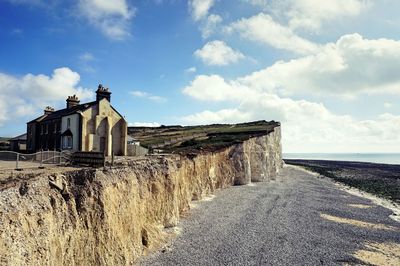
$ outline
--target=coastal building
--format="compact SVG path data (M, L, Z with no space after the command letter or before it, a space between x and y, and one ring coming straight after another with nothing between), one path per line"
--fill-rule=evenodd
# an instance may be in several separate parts
M23 134L10 139L9 141L10 149L11 151L20 152L26 152L27 134L25 133Z
M127 145L131 145L140 146L140 141L137 139L129 135L127 137Z
M41 150L60 150L104 152L105 156L109 156L113 153L116 155L126 155L127 147L127 123L124 118L111 104L111 93L109 89L104 87L100 84L96 92L96 100L92 102L81 104L78 98L74 95L67 98L66 103L66 108L57 111L50 107L46 107L43 115L27 123L27 151L34 152Z

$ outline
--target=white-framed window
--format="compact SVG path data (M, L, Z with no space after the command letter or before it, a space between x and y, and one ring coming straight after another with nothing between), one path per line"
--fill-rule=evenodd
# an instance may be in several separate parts
M64 136L63 139L63 148L66 149L72 149L73 147L73 140L72 136Z

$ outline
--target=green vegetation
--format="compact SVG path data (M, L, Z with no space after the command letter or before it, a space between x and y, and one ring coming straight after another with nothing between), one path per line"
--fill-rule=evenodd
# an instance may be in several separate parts
M132 127L128 128L128 134L140 141L142 146L155 149L161 149L165 152L182 153L197 152L206 150L211 151L224 148L234 143L242 142L254 136L265 135L274 130L275 127L281 125L277 122L257 121L248 123L234 124L216 124L200 126L190 126L186 127L178 126L163 126L155 128L143 127Z

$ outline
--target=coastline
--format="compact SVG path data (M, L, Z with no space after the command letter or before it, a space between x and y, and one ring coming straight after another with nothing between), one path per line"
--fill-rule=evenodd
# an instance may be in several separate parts
M334 182L342 190L354 195L369 199L376 204L389 209L394 213L390 216L395 221L400 222L400 197L399 193L400 189L398 182L400 182L400 165L382 164L363 162L336 161L324 160L300 160L284 159L286 165L300 169L309 173L316 177L328 178Z
M400 153L283 153L283 158L290 160L315 160L332 161L353 162L370 163L400 165Z

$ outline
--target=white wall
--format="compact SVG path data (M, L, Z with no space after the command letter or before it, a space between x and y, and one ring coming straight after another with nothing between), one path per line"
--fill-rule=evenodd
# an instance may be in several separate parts
M79 148L79 114L73 114L68 116L62 117L61 130L61 134L65 132L68 128L68 124L67 126L68 117L70 120L70 125L69 129L70 129L73 135L73 150L78 152ZM61 146L62 148L63 150L64 145L63 141Z

